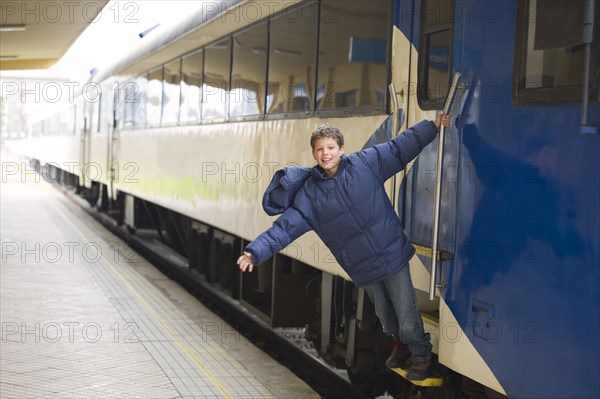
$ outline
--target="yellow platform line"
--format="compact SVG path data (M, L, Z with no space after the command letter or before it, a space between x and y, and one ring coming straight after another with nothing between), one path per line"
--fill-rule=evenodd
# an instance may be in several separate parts
M233 398L219 382L194 354L192 350L188 346L175 336L169 327L147 302L143 298L139 293L124 277L113 265L106 261L104 255L101 254L101 260L129 290L154 318L161 326L165 332L179 347L183 351L188 355L211 382L225 397L231 399ZM87 240L85 236L55 204L51 201L49 201L52 206L65 220L84 241Z

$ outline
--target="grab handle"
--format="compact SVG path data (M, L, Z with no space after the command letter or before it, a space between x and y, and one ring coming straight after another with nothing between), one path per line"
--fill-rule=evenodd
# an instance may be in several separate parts
M398 133L399 127L399 105L395 88L394 83L389 83L388 87L390 95L391 105L393 111L392 130L392 138L396 137ZM392 192L392 198L391 202L394 209L396 205L396 175L394 175L392 181L392 185L393 189Z
M437 282L437 265L440 254L438 249L439 233L440 218L442 178L445 130L444 126L440 124L439 141L437 159L436 183L434 201L433 230L432 245L431 268L429 291L429 299L432 300L435 298L435 287L442 287ZM450 111L461 78L461 74L457 72L454 76L443 110L443 115L447 115Z

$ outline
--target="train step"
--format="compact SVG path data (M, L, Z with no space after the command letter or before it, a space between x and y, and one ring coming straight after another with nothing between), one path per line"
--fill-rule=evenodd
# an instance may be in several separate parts
M442 386L444 381L444 377L434 372L433 371L430 377L420 381L412 381L407 379L406 377L408 370L400 368L394 368L390 369L409 381L413 384L418 386L429 387L437 387Z

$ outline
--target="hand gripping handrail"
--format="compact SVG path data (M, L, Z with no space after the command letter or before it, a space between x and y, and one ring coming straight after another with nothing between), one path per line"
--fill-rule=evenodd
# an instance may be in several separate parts
M432 300L435 298L435 288L441 286L437 284L437 264L439 256L438 246L439 236L441 197L443 162L444 149L445 127L440 123L440 127L437 160L436 183L434 201L433 230L431 265L431 270L429 290L429 299ZM461 77L461 74L457 72L454 76L453 81L448 94L443 111L443 115L449 114Z

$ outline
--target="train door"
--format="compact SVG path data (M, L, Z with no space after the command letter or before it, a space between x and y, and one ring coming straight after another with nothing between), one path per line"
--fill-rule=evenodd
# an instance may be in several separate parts
M411 261L411 271L419 305L425 321L426 329L431 332L435 352L438 346L440 310L440 292L443 296L453 258L456 209L456 193L455 180L459 143L456 129L451 126L446 129L445 140L440 144L440 135L413 161L399 177L397 187L397 211L404 225L408 237L418 253ZM457 68L452 62L452 41L459 32L453 28L454 0L435 0L405 1L396 2L398 8L394 42L393 82L396 88L396 98L406 114L400 124L400 132L424 119L434 120L437 112L444 107L453 72ZM437 275L431 276L432 252L437 237ZM441 179L441 201L436 201L436 182ZM443 164L438 170L438 148L442 145ZM436 206L439 219L434 221Z

